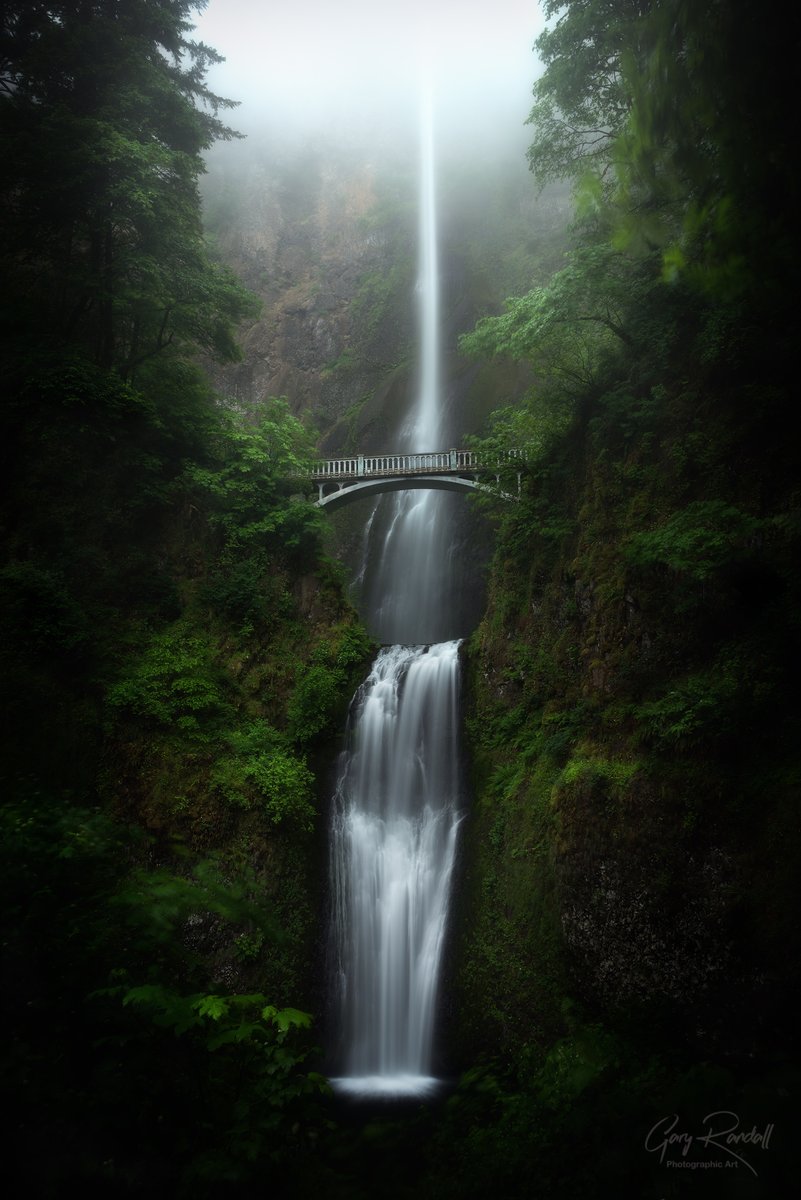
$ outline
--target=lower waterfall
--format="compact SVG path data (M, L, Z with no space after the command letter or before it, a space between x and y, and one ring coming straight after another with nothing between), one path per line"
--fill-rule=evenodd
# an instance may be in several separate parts
M455 857L461 783L458 736L458 640L423 647L391 646L382 650L352 704L347 751L343 752L335 798L332 845L332 875L334 891L335 999L341 1042L341 1073L331 1081L338 1090L356 1094L419 1094L434 1089L433 1040L450 883Z

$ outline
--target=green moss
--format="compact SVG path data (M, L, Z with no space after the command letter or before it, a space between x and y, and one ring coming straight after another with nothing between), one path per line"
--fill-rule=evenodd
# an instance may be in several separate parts
M557 784L557 788L568 787L578 783L591 787L596 780L609 789L612 794L620 794L625 792L634 777L641 768L641 763L610 759L588 754L585 748L579 748L570 759L562 771Z
M337 359L327 365L323 368L321 373L323 378L339 373L345 374L350 373L357 369L360 365L360 361L356 350L352 347L346 347L340 354Z

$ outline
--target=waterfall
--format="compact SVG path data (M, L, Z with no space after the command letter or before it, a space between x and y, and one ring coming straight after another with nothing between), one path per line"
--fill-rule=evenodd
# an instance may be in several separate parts
M440 320L438 248L433 103L430 86L424 86L421 105L419 233L419 270L418 285L420 324L421 372L417 410L410 432L421 444L410 449L423 452L436 449L442 434L440 374Z
M340 932L336 976L343 1041L343 1073L335 1082L343 1091L400 1093L424 1091L434 1083L431 1072L438 983L458 820L459 766L457 742L458 642L452 641L427 648L394 646L383 649L355 700L352 713L352 744L343 755L337 790L333 835L336 927Z
M383 643L429 643L453 638L453 582L455 575L453 524L447 517L462 500L442 491L407 491L384 496L377 506L384 516L375 525L384 542L375 549L371 584L365 600L372 632ZM417 400L399 435L402 452L421 453L443 449L447 434L444 422L440 373L440 299L434 127L431 89L424 85L420 110L420 137L417 301L420 356Z
M341 757L334 798L331 849L334 1004L339 1046L333 1086L344 1093L417 1096L434 1088L435 1021L450 888L456 846L461 786L458 747L459 645L452 626L452 531L442 509L443 494L434 490L397 493L380 501L390 509L384 521L368 520L370 542L382 539L367 611L368 625L385 645L351 705L346 747ZM430 91L425 92L421 109L421 143L418 300L420 360L417 400L403 433L406 450L423 452L438 449L443 433L439 340L440 327L434 132Z

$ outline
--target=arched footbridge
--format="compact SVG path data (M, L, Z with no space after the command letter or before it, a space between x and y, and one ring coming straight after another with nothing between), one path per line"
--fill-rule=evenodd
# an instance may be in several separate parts
M500 490L500 473L518 464L521 468L526 456L525 451L512 449L500 455L490 456L467 450L450 449L428 453L367 455L363 454L315 461L309 464L306 475L318 488L317 506L332 510L360 498L385 492L412 489L435 489L463 492L490 491L507 499L516 499L511 493ZM519 492L521 471L517 471L517 487Z

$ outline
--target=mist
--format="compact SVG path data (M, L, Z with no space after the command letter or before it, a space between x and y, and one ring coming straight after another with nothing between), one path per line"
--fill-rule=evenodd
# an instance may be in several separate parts
M359 145L380 156L413 138L421 74L430 77L435 97L440 145L456 158L474 156L479 146L493 157L506 148L522 156L531 136L524 124L531 105L531 85L541 68L531 47L545 22L534 0L363 0L212 0L196 17L196 36L227 59L208 73L211 90L240 103L228 116L233 127L250 136L262 134L290 139L326 138L335 145Z

